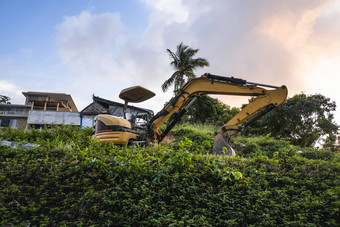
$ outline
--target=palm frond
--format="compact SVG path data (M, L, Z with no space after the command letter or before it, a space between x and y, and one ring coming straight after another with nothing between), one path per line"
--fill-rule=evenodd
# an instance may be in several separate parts
M168 49L167 50L167 51L171 60L172 60L170 64L176 69L180 61L178 57L175 53Z
M175 81L178 74L178 71L177 71L173 73L171 77L162 84L162 88L163 92L167 91L168 89L174 82Z
M198 67L200 67L209 66L209 62L206 59L202 58L197 58L195 59L191 59L190 64L192 67L194 69Z
M186 56L187 55L189 59L193 57L199 50L200 49L193 49L189 48L186 52Z
M186 71L186 74L185 74L188 80L196 78L196 76L193 72L192 70L190 71Z

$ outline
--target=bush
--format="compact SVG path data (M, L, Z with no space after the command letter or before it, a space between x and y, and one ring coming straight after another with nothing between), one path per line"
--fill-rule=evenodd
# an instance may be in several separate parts
M169 134L175 137L177 142L172 144L173 149L178 149L178 142L183 140L186 138L192 141L193 143L191 150L195 150L199 149L202 145L207 148L212 147L213 143L214 143L214 131L216 127L201 124L193 125L187 123L181 124L175 126L170 132ZM211 152L212 148L208 151Z
M279 151L281 152L285 152L289 151L294 153L297 151L296 147L291 145L287 142L282 140L277 140L268 135L266 136L250 137L236 136L232 137L230 143L233 148L237 151L237 155L244 157L248 157L267 156L272 158L275 152Z
M2 139L16 138L15 133L26 142L40 142L45 145L27 150L20 148L13 149L0 145L0 224L6 226L13 225L17 226L60 225L75 226L104 225L132 226L141 225L174 226L181 225L212 226L246 225L265 226L303 226L310 225L333 226L339 225L340 164L338 160L316 160L308 159L297 154L290 149L284 149L283 142L279 141L277 151L273 153L268 144L276 144L271 138L253 140L253 144L262 144L268 150L261 153L261 147L257 147L259 156L248 155L252 158L217 156L205 153L201 146L199 151L193 148L195 143L187 138L177 143L178 148L174 149L164 144L152 147L141 147L137 146L123 147L111 145L103 146L97 141L90 140L90 131L67 127L53 128L34 132L15 130L10 130L8 135L0 133ZM241 137L236 141L247 141Z
M310 149L301 149L300 154L303 157L310 159L317 160L317 159L329 161L333 160L337 158L339 158L339 154L336 153L329 150L322 150L314 149L308 148Z

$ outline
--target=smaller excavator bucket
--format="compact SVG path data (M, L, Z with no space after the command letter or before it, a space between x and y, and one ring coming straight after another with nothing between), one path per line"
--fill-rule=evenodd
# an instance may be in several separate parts
M229 144L229 139L227 133L223 133L225 134L223 135L220 133L218 133L215 137L213 151L213 153L217 155L221 155L236 156L236 154L235 152Z

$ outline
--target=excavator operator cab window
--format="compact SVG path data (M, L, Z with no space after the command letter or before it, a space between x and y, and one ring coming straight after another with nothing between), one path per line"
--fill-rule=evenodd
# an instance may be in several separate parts
M108 126L103 123L102 121L98 120L96 120L95 131L95 133L99 133L107 131L109 131Z
M96 120L95 133L95 134L107 132L122 131L126 131L126 127L118 125L107 125L101 121L100 120Z
M145 127L148 123L150 119L150 118L149 114L145 113L137 113L136 116L136 122L135 122L137 126Z

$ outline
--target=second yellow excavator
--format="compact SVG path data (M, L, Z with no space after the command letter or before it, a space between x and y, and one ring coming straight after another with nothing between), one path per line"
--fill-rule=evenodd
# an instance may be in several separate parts
M129 102L135 103L144 101L154 96L153 92L140 86L137 86L125 89L120 93L119 97L125 101L124 110L124 118L108 115L97 115L96 120L95 131L92 139L98 139L104 144L111 143L122 145L127 145L131 143L140 143L161 142L167 134L181 118L196 99L205 94L233 95L254 97L253 101L243 108L242 110L215 132L215 136L213 152L215 154L236 156L236 154L229 144L230 137L236 133L242 131L249 125L274 108L284 103L287 97L288 91L286 86L275 86L250 82L239 78L218 76L219 75L205 74L200 77L188 81L178 94L165 104L164 108L154 116L146 113L137 114L131 116L126 112L126 108ZM163 132L158 128L167 121L173 115L173 121L169 123Z

